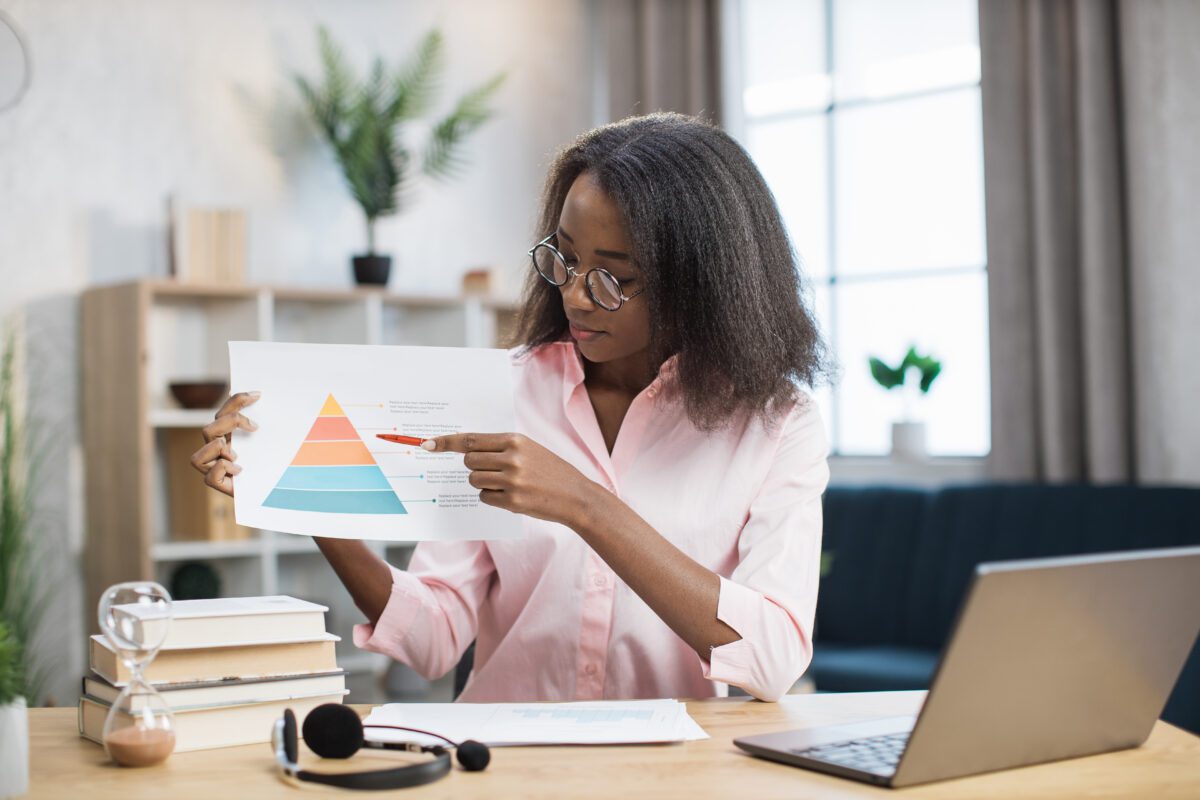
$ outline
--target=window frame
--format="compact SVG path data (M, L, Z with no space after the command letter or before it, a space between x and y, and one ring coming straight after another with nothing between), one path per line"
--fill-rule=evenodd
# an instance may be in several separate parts
M823 332L830 354L838 358L838 287L847 284L874 284L923 278L981 275L987 292L988 262L985 239L982 263L945 267L839 274L837 249L838 199L836 134L837 112L847 109L873 107L972 90L981 94L981 79L955 82L932 88L897 93L879 97L864 97L839 100L834 89L835 61L834 0L823 0L824 68L830 86L827 102L822 106L748 116L744 105L745 75L742 42L743 0L721 0L721 57L722 123L727 132L745 147L748 125L823 118L826 143L824 184L826 209L826 274L820 277L804 275L806 284L816 293L822 289L828 293L828 326ZM830 456L846 458L877 458L880 454L843 451L839 384L835 380L830 387L829 417ZM987 432L987 450L980 453L939 453L935 458L956 459L987 458L991 446L990 428ZM984 355L990 357L988 337L984 336ZM981 210L985 199L980 195Z

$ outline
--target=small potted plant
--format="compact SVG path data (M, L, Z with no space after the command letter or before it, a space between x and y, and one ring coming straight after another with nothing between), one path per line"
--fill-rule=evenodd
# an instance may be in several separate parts
M13 797L25 794L28 790L29 766L29 745L28 714L24 694L23 654L20 643L7 624L0 619L0 797Z
M903 418L892 425L892 456L904 460L921 460L927 456L925 423L917 418L917 409L920 399L926 395L941 372L943 364L930 355L919 355L915 346L911 346L899 364L894 369L877 357L869 357L869 363L872 376L876 382L886 390L900 389L903 400Z
M386 285L390 275L391 257L376 253L375 223L378 219L398 212L418 173L437 179L457 175L463 164L459 151L464 140L494 115L488 103L504 79L502 72L459 98L452 110L432 127L430 138L421 152L412 151L401 136L402 125L424 115L433 99L441 72L443 39L436 29L425 36L409 64L392 73L377 56L365 81L357 78L329 33L323 26L318 33L324 81L317 86L300 76L294 76L308 112L331 147L352 195L364 213L367 231L367 253L353 257L354 273L358 284Z

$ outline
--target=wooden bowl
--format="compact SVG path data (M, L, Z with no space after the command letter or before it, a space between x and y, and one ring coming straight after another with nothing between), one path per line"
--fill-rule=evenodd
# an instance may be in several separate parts
M228 383L222 379L211 381L181 382L170 382L168 388L173 397L186 409L207 409L215 407L226 394Z

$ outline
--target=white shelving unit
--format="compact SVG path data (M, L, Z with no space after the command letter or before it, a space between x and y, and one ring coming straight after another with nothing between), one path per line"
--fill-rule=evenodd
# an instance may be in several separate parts
M513 304L480 297L437 297L390 294L379 290L332 291L298 287L193 285L166 281L143 281L92 289L85 293L82 306L85 457L87 464L88 522L87 546L88 602L93 608L102 588L119 581L152 578L169 585L172 572L182 563L199 560L211 564L219 575L224 595L292 594L329 605L329 630L343 638L338 661L350 671L378 671L387 659L355 650L351 642L352 626L362 617L310 538L258 530L248 539L220 541L187 539L185 531L171 531L167 468L166 445L167 433L189 428L197 431L213 419L214 410L180 409L167 388L175 380L228 379L228 340L249 340L363 344L411 344L445 346L503 346L516 316ZM412 545L374 542L369 547L392 563L406 567Z

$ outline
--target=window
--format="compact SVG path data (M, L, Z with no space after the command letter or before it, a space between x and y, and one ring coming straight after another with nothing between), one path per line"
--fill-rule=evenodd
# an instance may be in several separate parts
M840 371L835 386L817 393L835 454L880 456L890 451L890 424L903 416L901 391L886 392L871 379L868 356L898 363L911 344L943 361L943 371L921 405L932 455L984 455L990 449L985 246L977 0L726 0L724 11L726 124L755 160L773 190L810 286L811 301Z

